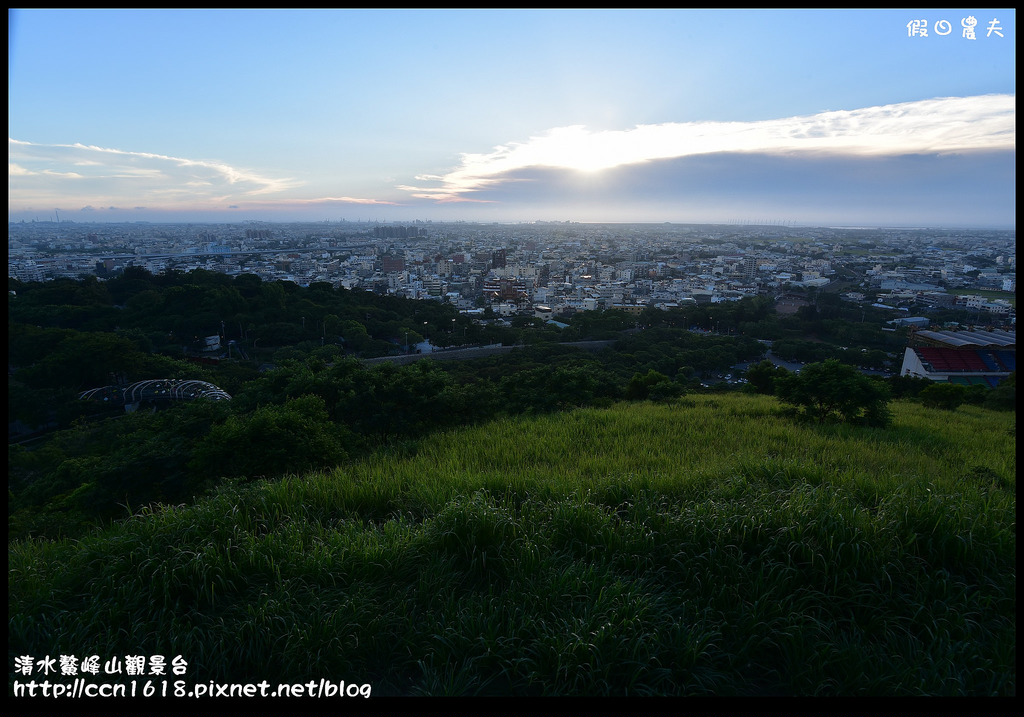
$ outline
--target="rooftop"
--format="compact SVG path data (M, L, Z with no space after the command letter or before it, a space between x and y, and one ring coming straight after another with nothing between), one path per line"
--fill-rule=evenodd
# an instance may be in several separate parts
M994 329L992 330L949 331L920 330L913 333L912 342L953 347L1015 347L1015 333Z

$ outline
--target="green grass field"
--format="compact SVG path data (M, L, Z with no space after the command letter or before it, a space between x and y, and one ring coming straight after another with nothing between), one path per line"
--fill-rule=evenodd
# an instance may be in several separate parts
M1008 292L993 290L967 289L950 289L947 293L958 295L980 295L989 300L1004 299L1008 301L1010 305L1015 307L1015 292Z
M1015 414L966 407L947 413L897 401L889 429L797 423L770 396L734 395L687 397L671 404L634 403L497 423L433 436L401 455L385 455L328 473L225 489L195 506L151 511L77 542L21 542L9 548L9 655L181 655L189 662L188 681L275 682L343 679L371 684L376 695L1015 695Z

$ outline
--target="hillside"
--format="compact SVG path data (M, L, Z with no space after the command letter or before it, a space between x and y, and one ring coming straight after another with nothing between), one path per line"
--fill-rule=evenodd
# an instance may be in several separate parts
M181 655L188 663L186 684L339 680L370 684L374 695L474 694L497 695L1010 695L1015 694L1015 416L964 405L952 413L897 400L891 428L797 423L773 397L727 394L687 397L665 404L642 402L489 423L426 437L405 455L379 454L345 469L247 485L231 484L196 505L149 512L76 542L14 542L9 549L9 666L17 656L97 655Z

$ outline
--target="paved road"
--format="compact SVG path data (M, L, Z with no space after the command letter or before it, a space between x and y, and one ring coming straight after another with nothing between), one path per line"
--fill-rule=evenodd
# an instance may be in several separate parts
M437 360L465 360L486 357L506 353L523 346L482 346L480 347L439 349L426 353L391 356L364 359L364 363L370 364L383 363L393 363L402 365L426 358L431 358ZM573 347L590 351L600 350L614 344L616 340L605 340L603 341L585 341L558 343L557 346Z
M766 358L774 364L792 372L795 372L803 367L805 363L787 361L775 356L769 348L766 354ZM883 371L875 369L858 369L862 374L869 375L873 375L886 377L893 374L888 371ZM750 366L750 362L737 364L732 367L735 370L745 370Z

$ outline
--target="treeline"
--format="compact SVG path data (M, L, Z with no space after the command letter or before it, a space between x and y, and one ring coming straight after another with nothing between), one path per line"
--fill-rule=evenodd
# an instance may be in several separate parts
M443 302L414 302L364 291L338 289L322 281L303 288L291 281L264 281L251 273L234 277L206 270L172 271L154 275L142 268L130 267L116 277L100 283L95 277L27 284L10 279L9 320L45 328L75 329L81 331L128 332L147 349L179 355L201 337L216 335L254 349L293 346L304 341L342 346L348 351L367 356L388 355L408 333L410 342L429 339L438 346L496 338Z
M200 269L189 272L171 271L155 275L140 267L127 267L120 275L102 282L95 277L26 283L9 278L9 322L47 328L115 332L128 336L143 350L178 356L202 337L216 335L270 359L279 347L311 349L323 345L339 346L344 352L366 358L401 353L404 347L426 340L437 346L501 343L506 344L612 338L625 329L657 327L691 328L723 334L773 340L810 338L832 344L883 350L901 348L901 337L880 330L881 323L892 314L879 309L855 307L828 293L810 296L814 303L789 316L776 316L771 298L751 297L735 302L687 306L667 311L650 307L636 317L619 310L579 312L563 320L569 325L563 329L530 317L514 317L510 325L476 321L442 301L416 301L364 291L336 288L324 281L303 287L289 281L264 281L252 274L232 276Z
M317 283L305 288L288 281L263 281L255 275L230 276L204 270L153 274L141 268L132 267L104 282L93 277L26 283L9 278L9 366L15 371L10 383L9 419L30 426L66 427L89 409L73 400L78 392L109 384L161 377L209 380L234 395L254 375L259 364L317 357L330 363L345 356L367 358L405 353L424 339L439 347L480 344L543 345L580 340L620 338L628 330L691 328L731 337L780 339L805 336L807 330L818 330L814 319L775 316L770 298L758 297L740 301L665 310L650 307L637 317L620 310L577 312L558 325L521 315L507 322L474 320L441 301L415 301ZM637 356L641 362L674 379L678 370L693 374L728 368L731 356L721 342L682 350L696 352L685 356ZM187 359L201 349L203 337L217 335L231 357L247 359L205 367ZM875 345L893 338L870 323L857 326L859 346ZM840 350L820 341L817 350ZM882 360L874 353L872 365Z

